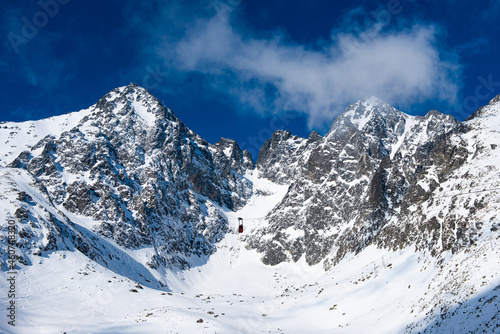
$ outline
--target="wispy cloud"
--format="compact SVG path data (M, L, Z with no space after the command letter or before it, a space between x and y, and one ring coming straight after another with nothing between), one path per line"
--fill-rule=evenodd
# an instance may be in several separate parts
M308 115L310 129L324 127L349 104L366 95L375 95L388 101L400 105L424 101L428 99L438 99L454 103L459 89L457 82L460 68L454 55L441 51L437 41L438 29L431 25L412 25L396 30L384 29L384 22L376 21L363 30L355 27L354 15L358 21L363 15L363 9L357 9L347 15L343 26L334 30L330 41L307 45L301 45L294 42L283 32L268 33L264 38L262 32L251 31L235 26L231 17L234 13L229 11L196 19L191 18L191 26L176 40L168 39L154 45L154 54L164 61L165 66L181 73L201 73L210 81L212 89L225 93L237 100L244 109L251 109L261 113L272 113L284 110L294 110Z

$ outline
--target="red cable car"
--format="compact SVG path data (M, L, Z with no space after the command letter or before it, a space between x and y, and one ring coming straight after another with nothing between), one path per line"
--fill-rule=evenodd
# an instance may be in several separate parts
M243 231L243 220L240 216L238 219L239 226L238 229L239 234L240 233L244 232Z

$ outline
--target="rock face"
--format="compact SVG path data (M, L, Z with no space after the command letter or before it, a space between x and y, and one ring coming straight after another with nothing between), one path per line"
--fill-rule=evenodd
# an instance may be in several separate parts
M155 269L172 266L186 268L192 256L210 256L228 230L228 220L222 210L239 210L254 194L253 185L244 175L255 168L261 177L288 187L288 191L279 204L266 215L266 223L247 233L247 246L261 251L263 263L273 265L286 261L298 261L303 256L309 265L321 263L327 270L349 253L358 253L369 245L395 250L410 246L436 254L449 250L456 252L474 243L477 235L496 230L500 203L497 192L488 190L499 186L500 96L461 123L434 110L423 116L410 116L373 97L365 98L350 106L333 123L328 133L322 136L313 131L307 139L296 136L287 131L278 131L262 146L256 165L249 153L241 150L234 140L223 138L213 146L193 132L146 90L132 84L111 91L89 109L60 118L15 125L3 124L0 128L0 138L12 141L9 151L2 155L2 162L12 156L8 166L0 169L0 198L21 226L17 232L16 244L22 251L18 258L21 263L29 263L28 254L42 254L60 249L76 249L102 264L122 268L126 254L113 245L130 250L153 249L143 264ZM27 138L26 151L19 150L19 140L24 134ZM140 272L144 278L148 272L133 266L127 272ZM1 239L7 238L7 227L2 224ZM5 242L0 244L0 252L7 253ZM47 124L56 124L54 131L47 131Z
M131 85L113 90L103 97L77 125L59 135L55 134L44 138L29 150L22 153L8 166L25 169L42 185L48 199L54 206L73 214L89 217L98 222L91 230L126 248L136 249L147 246L154 246L155 254L149 263L151 267L174 264L182 266L186 264L184 258L193 255L208 255L215 251L215 244L226 234L228 227L227 219L220 210L219 206L234 210L243 206L252 194L252 185L243 175L246 170L254 169L254 163L249 153L241 150L235 141L224 139L212 146L185 126L174 114L143 88Z
M485 157L494 156L495 144L489 145L500 117L500 103L496 99L462 124L450 117L433 110L423 117L408 116L375 97L368 97L350 106L334 122L324 138L313 132L308 139L293 136L288 132L278 131L263 145L256 165L264 176L282 184L290 184L288 192L281 202L267 215L268 225L254 232L249 238L248 245L263 253L263 262L272 265L285 261L296 261L304 255L308 265L322 262L326 270L349 253L358 253L370 244L397 250L413 244L419 249L429 249L435 254L450 249L456 251L474 242L474 236L481 232L482 224L473 223L479 220L494 219L492 212L498 207L498 200L488 200L492 193L486 191L475 196L452 196L464 190L480 186L479 180L492 182L498 170L498 161L486 167Z

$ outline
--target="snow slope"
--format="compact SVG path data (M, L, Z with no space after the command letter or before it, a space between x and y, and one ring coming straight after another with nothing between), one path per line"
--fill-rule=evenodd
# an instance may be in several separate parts
M93 105L92 107L75 112L36 121L28 121L19 123L15 122L4 122L0 123L0 142L2 146L2 151L0 155L0 167L4 167L11 162L22 152L30 149L46 136L65 132L76 126L84 117L89 115L93 109Z
M265 219L245 222L246 231L242 234L236 234L237 217L251 215L261 217L282 199L288 188L258 177L256 172L246 176L254 182L258 194L239 212L226 212L232 229L218 245L216 253L185 271L173 270L166 273L167 288L147 287L96 263L77 251L56 251L45 257L31 256L32 265L18 270L17 288L17 317L15 331L2 320L0 329L6 333L282 333L417 333L421 331L459 333L483 327L486 333L494 333L499 322L495 318L498 312L498 293L500 289L500 270L498 264L500 249L498 232L483 236L474 248L459 254L446 253L439 259L422 252L417 252L411 247L395 252L369 247L356 256L348 256L330 271L325 272L321 265L308 266L303 259L296 263L283 263L276 266L263 265L257 252L243 247L246 234L259 224L265 224ZM6 291L3 285L0 290L0 305L7 305ZM6 273L2 271L0 279L5 281Z

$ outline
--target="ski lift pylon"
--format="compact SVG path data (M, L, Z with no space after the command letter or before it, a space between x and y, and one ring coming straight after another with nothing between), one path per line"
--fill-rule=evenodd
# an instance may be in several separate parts
M243 232L243 218L239 217L238 220L238 232L241 233Z

